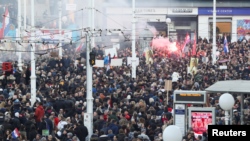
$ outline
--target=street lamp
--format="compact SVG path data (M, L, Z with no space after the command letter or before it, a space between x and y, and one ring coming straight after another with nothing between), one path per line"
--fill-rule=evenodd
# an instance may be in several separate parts
M228 125L229 123L228 124L229 120L229 115L228 111L231 110L234 105L235 101L232 95L228 93L224 93L226 94L221 95L219 99L219 104L222 109L225 110L225 125Z
M171 23L171 19L169 18L167 18L166 21L168 32L167 36L168 36L169 39L169 26Z
M147 28L144 29L144 30L139 33L139 42L141 50L142 53L146 48L149 48L151 43L154 36L154 34Z
M181 141L182 139L182 133L179 127L174 125L169 125L171 126L168 126L164 129L163 134L163 141Z

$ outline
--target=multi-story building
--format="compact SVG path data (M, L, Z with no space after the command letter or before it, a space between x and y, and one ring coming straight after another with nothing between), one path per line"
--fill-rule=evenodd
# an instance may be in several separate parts
M137 29L145 28L145 22L149 26L154 26L158 32L163 33L167 33L166 18L170 18L172 22L169 28L170 30L170 35L175 36L179 38L184 38L187 32L192 36L195 32L199 37L210 39L212 36L213 7L213 0L146 0L136 0L135 4L136 6ZM250 17L250 0L217 0L216 7L217 5L217 24L216 22L217 30L217 34L222 35L226 33L231 35L231 41L236 41L240 38L246 37L248 32L250 28L249 15ZM103 23L108 28L125 28L131 29L132 13L132 0L125 0L122 2L115 0L107 0L102 4L105 8L105 12L109 18L103 17ZM114 20L120 23L120 24L115 23Z

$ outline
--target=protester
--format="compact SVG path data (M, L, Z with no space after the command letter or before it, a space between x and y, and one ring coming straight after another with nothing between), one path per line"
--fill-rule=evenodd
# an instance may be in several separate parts
M211 50L212 46L207 39L202 40L200 37L196 46L196 54L193 54L193 47L192 43L188 43L182 53L181 43L177 43L178 51L162 51L162 48L155 47L147 59L147 54L138 53L139 61L139 65L137 66L136 79L131 79L131 66L127 62L127 57L131 57L131 51L130 46L123 46L118 50L116 58L122 58L123 62L122 66L118 67L109 66L111 60L106 60L106 67L93 67L93 89L92 89L94 101L93 110L93 134L91 140L131 141L136 140L155 141L162 140L162 132L169 125L173 124L173 117L172 113L173 105L173 90L204 90L213 84L217 81L228 80L250 80L250 63L249 54L250 42L246 41L240 42L228 43L229 53L224 53L223 45L217 44L218 53L216 65L212 65ZM87 129L83 122L87 107L86 100L87 93L86 86L87 82L86 73L86 55L85 48L78 52L69 47L64 49L64 57L60 59L56 56L45 55L44 57L37 56L36 64L37 102L32 107L30 100L31 96L30 91L30 63L29 55L24 55L25 64L22 71L17 68L17 56L8 51L6 54L0 54L0 59L7 59L13 61L14 73L9 75L4 72L1 78L0 113L4 114L2 137L6 139L13 138L10 133L17 129L22 135L17 138L30 141L37 140L65 140L84 141L89 134ZM233 94L235 99L233 124L240 124L240 111L244 110L244 123L249 125L250 121L250 97L245 94L244 101L244 109L240 107L240 99L237 94ZM220 93L209 93L208 102L205 106L211 106L216 107L216 124L224 124L224 112L219 106L218 101ZM184 138L186 140L207 140L207 133L195 138L191 129ZM172 90L168 92L169 95L167 100L165 85L165 80L172 80ZM100 47L96 51L98 59L110 58L105 56L104 48ZM228 66L226 70L219 69L220 65ZM45 131L48 131L48 135L45 135ZM192 63L193 69L189 68Z

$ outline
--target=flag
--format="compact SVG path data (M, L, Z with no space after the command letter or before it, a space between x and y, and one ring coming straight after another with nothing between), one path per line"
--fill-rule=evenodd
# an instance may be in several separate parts
M76 52L80 52L82 50L83 46L84 43L80 43L80 44L75 50Z
M17 128L15 128L11 134L12 136L12 138L16 139L17 138L21 135L20 134Z
M106 71L108 71L111 67L110 68L111 58L109 53L108 55L104 57L104 64L106 67Z
M183 46L182 50L183 52L186 46L186 43L187 45L190 41L190 37L188 33L187 32L185 39L184 46Z
M195 31L194 37L194 41L192 51L192 55L196 55L196 51L197 53L196 48L196 33Z
M9 33L8 32L8 29L10 24L9 23L9 14L8 9L6 6L3 20L2 27L0 29L0 39L3 38L4 38L5 34Z
M5 10L3 25L4 31L4 36L7 35L10 29L10 17L9 12L7 7Z
M104 61L104 65L108 65L110 61L108 60L110 60L109 56L105 56Z
M225 53L229 53L228 44L226 36L224 38L224 51Z

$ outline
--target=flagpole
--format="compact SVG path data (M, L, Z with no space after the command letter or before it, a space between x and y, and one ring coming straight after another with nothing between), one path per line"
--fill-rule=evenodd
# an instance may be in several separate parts
M24 0L24 28L26 31L27 24L26 26L27 22L26 24L27 20L25 19L27 19L27 15L26 12L27 14L26 10L27 6L26 8L27 2L28 1Z
M21 40L20 36L21 38L21 23L22 25L21 16L21 2L23 1L19 0L18 1L18 26L17 33L18 37L17 38L19 42ZM18 66L19 70L23 71L22 70L22 65L23 67L22 62L22 52L18 52ZM20 43L16 43L16 44L18 48L18 50L21 50L22 46L21 47Z
M214 65L216 62L216 0L213 0L213 40L212 55L212 64Z

